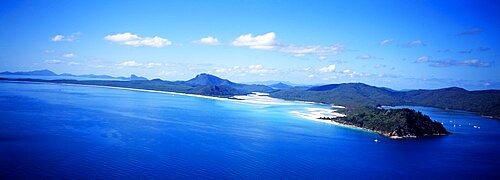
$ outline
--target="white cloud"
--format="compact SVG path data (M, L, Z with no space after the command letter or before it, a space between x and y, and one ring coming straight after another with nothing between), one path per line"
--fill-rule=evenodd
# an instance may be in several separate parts
M343 46L339 45L326 46L314 45L301 46L293 45L287 45L279 47L281 52L289 53L294 55L301 54L305 55L306 54L314 54L319 56L323 56L333 54L337 54L343 51Z
M148 68L157 67L162 66L162 64L160 63L149 62L151 63L146 63L144 66Z
M150 37L139 37L138 35L130 33L126 32L128 33L117 34L105 36L104 39L110 41L115 42L121 44L138 47L139 46L147 46L154 47L158 48L170 45L173 43L167 39L158 36Z
M415 63L427 63L431 66L436 67L442 67L461 66L480 67L489 67L493 64L490 63L492 62L482 61L480 59L476 59L456 60L452 59L438 60L434 60L426 56L422 56L415 61Z
M327 59L327 57L325 56L321 56L319 57L318 58L318 59L323 60Z
M176 71L167 71L163 70L158 74L161 76L173 76L178 74L178 72Z
M313 74L308 75L309 78L314 78L316 76Z
M276 46L275 41L276 36L274 32L270 32L262 35L252 36L252 34L246 34L242 35L235 39L232 43L235 46L246 46L253 49L272 49Z
M385 39L386 40L382 40L380 43L381 46L382 44L382 46L390 43L394 41L393 39Z
M426 44L421 40L413 40L415 41L408 42L408 43L403 46L405 47L413 47L426 46Z
M162 66L162 64L160 63L152 62L146 63L142 63L132 60L128 60L130 61L126 61L116 64L116 65L120 67L141 67L150 68Z
M302 57L308 55L323 56L319 59L325 59L327 55L336 54L343 52L344 48L341 44L337 44L329 46L313 45L300 45L280 44L276 42L276 35L274 32L270 32L262 35L253 36L252 34L245 34L240 36L233 41L231 45L238 46L243 46L248 47L254 49L275 50L281 52L290 54L296 57Z
M429 62L430 60L431 59L427 56L421 56L423 57L419 57L415 62L420 63Z
M65 37L62 35L57 35L53 37L52 40L53 41L63 41Z
M489 62L485 62L481 61L478 59L467 59L469 60L464 60L452 63L451 65L461 65L465 66L482 67L490 67L491 65L491 63Z
M210 36L202 38L198 41L196 42L200 44L213 45L217 45L219 42L217 38Z
M76 65L80 65L80 63L76 62L68 62L67 65L72 66Z
M139 67L144 65L141 63L136 62L136 61L131 60L129 61L125 61L121 63L117 64L118 66L129 67Z
M45 63L50 64L60 64L64 62L61 60L55 59L51 59L49 60L45 60Z
M335 71L336 67L333 63L332 65L328 65L330 66L320 68L319 71L324 73L331 72Z
M67 53L69 54L64 54L63 57L68 58L72 58L76 56L76 55L72 53Z
M74 33L70 35L62 35L60 34L56 35L50 39L52 40L50 41L57 42L61 42L63 41L68 42L72 42L76 40L80 34L80 33L76 32L78 33Z
M256 65L242 66L235 66L227 68L215 68L215 72L220 73L237 74L241 75L252 74L262 75L261 76L275 73L278 71L275 69L265 68L263 65L259 64L254 64Z
M373 74L365 73L361 73L348 69L346 69L342 71L341 70L340 75L347 76L352 78L357 77L365 77L370 76Z
M362 54L364 55L360 55L355 58L360 59L366 59L364 60L375 58L373 56L366 54Z

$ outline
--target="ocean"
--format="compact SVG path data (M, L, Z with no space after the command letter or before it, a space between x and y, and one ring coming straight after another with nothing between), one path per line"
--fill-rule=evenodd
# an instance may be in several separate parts
M21 82L0 82L0 179L345 179L386 179L390 178L419 179L500 179L500 121L481 117L470 112L444 110L427 107L410 107L430 116L434 120L440 121L453 134L446 136L399 140L393 140L370 132L304 119L290 112L305 112L312 108L331 108L325 105L297 102L288 102L283 104L238 102L179 95L85 86Z

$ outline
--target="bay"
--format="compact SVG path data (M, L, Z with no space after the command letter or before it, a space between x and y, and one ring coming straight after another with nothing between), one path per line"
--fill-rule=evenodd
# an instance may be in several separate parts
M471 178L500 178L500 121L484 118L468 112L444 110L426 107L411 107L442 123L452 134L448 136L400 140L392 140L373 133L305 119L296 116L290 111L304 111L308 108L330 108L324 105L295 102L290 105L255 104L177 95L83 86L19 82L0 82L0 171L2 179L120 179L124 178L145 179L225 179L229 178L260 179L330 179L353 178L404 178L408 179ZM381 140L375 144L374 139Z

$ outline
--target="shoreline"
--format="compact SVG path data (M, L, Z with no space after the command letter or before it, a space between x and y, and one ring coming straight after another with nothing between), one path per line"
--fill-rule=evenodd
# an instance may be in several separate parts
M240 95L234 96L227 98L193 94L175 92L143 89L121 87L111 86L93 85L83 84L59 83L49 82L25 81L9 80L2 80L7 82L22 83L50 84L57 85L75 86L90 87L103 88L142 92L155 93L167 94L201 98L217 100L226 101L236 102L248 104L273 105L302 105L293 103L301 103L311 105L315 104L322 105L328 105L326 104L313 102L303 101L291 101L265 96L261 93L257 92L247 95ZM344 124L333 121L321 120L320 117L344 117L345 115L337 112L331 109L323 108L309 107L305 109L309 112L307 113L296 111L289 111L297 117L308 120L325 123L337 126L366 131L372 133L376 133L376 132L356 126ZM241 98L248 97L253 97L251 96L276 99L291 103L271 102L259 101L255 100L243 99ZM346 107L341 106L333 105L328 106L339 109Z
M226 101L236 102L250 104L273 105L286 105L290 106L295 105L301 105L294 103L315 104L319 104L314 102L298 101L290 101L282 99L274 98L266 95L267 93L256 92L252 92L252 94L244 95L237 95L225 98L226 97L220 97L204 95L184 93L168 91L154 90L143 89L122 87L112 86L92 85L86 84L59 83L51 82L26 81L14 80L3 80L1 81L18 83L26 83L49 84L60 85L75 86L92 87L114 89L144 92L154 93L158 93L184 96L201 98L217 100ZM253 99L247 97L263 97L269 100L276 99L285 102L260 101Z
M122 87L96 85L63 83L45 82L29 81L7 80L1 80L7 82L22 83L51 84L56 85L77 86L90 87L114 89L132 91L167 94L201 98L216 100L236 102L248 104L273 105L287 106L294 105L302 105L294 103L327 105L328 104L304 101L291 101L275 98L268 96L268 93L252 92L252 94L244 95L239 95L228 97L228 98L194 94L166 91L142 89ZM415 136L390 136L385 133L378 131L356 126L338 122L332 119L340 117L344 117L347 115L337 112L337 109L342 109L346 107L330 104L329 106L336 109L332 109L312 107L304 108L308 111L307 113L298 111L291 111L289 112L299 118L319 122L352 129L361 130L366 132L375 133L391 139L418 138ZM285 102L276 102L268 101L273 99L283 101ZM268 100L259 101L255 99L259 98ZM441 134L437 134L435 135L427 135L430 136L437 136ZM325 117L331 119L320 119Z

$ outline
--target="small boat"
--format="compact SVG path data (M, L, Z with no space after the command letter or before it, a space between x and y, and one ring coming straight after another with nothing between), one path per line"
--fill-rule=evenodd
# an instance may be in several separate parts
M377 139L375 139L374 142L378 143L380 141Z

